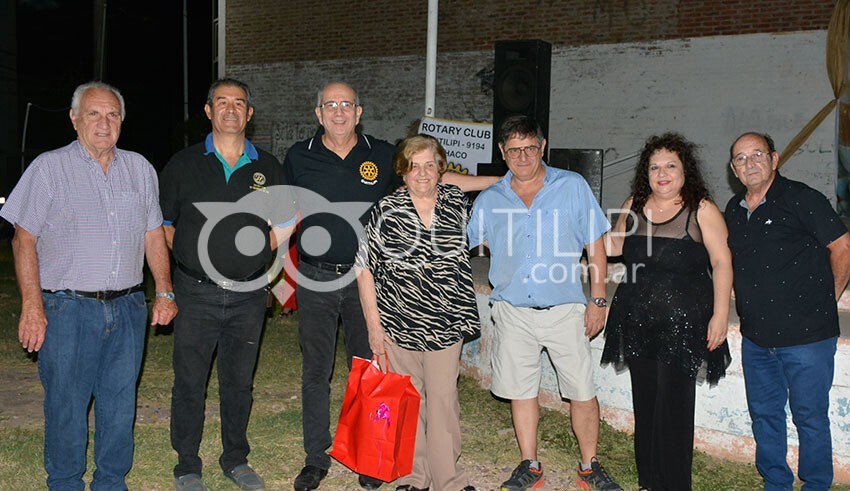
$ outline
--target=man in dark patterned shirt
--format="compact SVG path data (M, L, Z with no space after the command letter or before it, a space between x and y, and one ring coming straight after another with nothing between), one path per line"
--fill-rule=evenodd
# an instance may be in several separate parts
M839 327L836 302L850 277L850 234L825 197L805 184L787 179L778 173L779 156L769 135L749 132L740 136L730 148L730 164L733 172L747 189L727 202L725 215L729 230L728 243L733 256L734 285L742 335L742 360L748 404L756 446L756 465L765 481L765 490L793 490L794 476L786 461L787 442L785 405L789 402L799 439L798 475L808 490L827 490L833 479L831 436L828 413Z

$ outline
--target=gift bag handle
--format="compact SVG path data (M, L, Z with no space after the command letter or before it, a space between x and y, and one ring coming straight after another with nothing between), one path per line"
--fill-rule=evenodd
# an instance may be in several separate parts
M372 360L377 364L378 368L382 370L385 374L391 372L390 364L388 355L385 353L380 355L378 354L373 354ZM381 360L382 356L384 359L384 364L386 368L385 370L381 364Z

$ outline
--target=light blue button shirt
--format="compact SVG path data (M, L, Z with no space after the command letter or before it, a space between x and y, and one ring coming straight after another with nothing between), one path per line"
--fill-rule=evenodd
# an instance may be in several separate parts
M491 253L489 279L493 287L491 299L495 301L506 301L515 306L534 307L576 303L587 304L583 293L581 255L585 245L593 243L610 229L610 224L586 181L578 173L545 166L546 173L543 186L528 208L510 186L512 173L508 172L504 179L482 192L475 201L468 228L470 249L487 241Z

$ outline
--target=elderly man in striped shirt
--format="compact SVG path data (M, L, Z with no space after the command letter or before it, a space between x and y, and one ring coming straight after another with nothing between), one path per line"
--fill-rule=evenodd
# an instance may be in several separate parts
M124 101L117 89L95 81L78 87L73 94L70 118L79 138L69 145L40 155L24 173L0 214L15 226L13 246L18 283L23 298L18 337L26 351L37 351L39 373L45 393L44 409L45 423L44 461L49 490L83 490L88 436L88 406L94 396L96 427L94 456L97 469L91 483L91 490L127 489L125 478L132 465L136 390L146 331L147 312L142 269L146 256L157 290L151 324L168 324L178 311L173 299L168 255L158 200L158 183L155 171L144 156L115 148L125 114Z

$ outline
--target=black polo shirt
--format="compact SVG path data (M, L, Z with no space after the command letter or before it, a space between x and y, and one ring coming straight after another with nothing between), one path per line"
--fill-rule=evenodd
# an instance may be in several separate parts
M402 184L402 180L393 170L394 145L367 135L358 134L358 140L355 146L344 159L325 147L321 139L325 129L320 128L314 137L294 144L287 152L284 162L285 179L288 184L303 188L307 192L295 193L301 215L298 249L301 255L317 261L338 264L353 264L358 247L358 237L351 224L357 221L364 225L368 221L370 209L377 201ZM310 192L319 194L320 200Z
M729 231L728 243L733 257L736 305L741 321L741 334L761 347L785 347L821 341L839 334L834 282L827 245L848 231L824 195L800 182L789 180L777 174L763 201L749 217L743 192L733 197L726 206L725 216Z
M199 257L199 237L209 231L208 250L210 260L219 273L233 280L247 279L264 270L273 257L269 241L269 224L282 225L293 223L294 211L291 194L288 199L281 199L281 188L271 188L283 184L283 170L277 159L261 149L257 149L247 141L244 157L251 161L234 170L227 181L222 163L217 157L209 137L207 142L188 147L173 156L160 174L160 200L164 223L175 227L172 252L178 264L196 273L205 273ZM196 204L205 203L203 212Z

